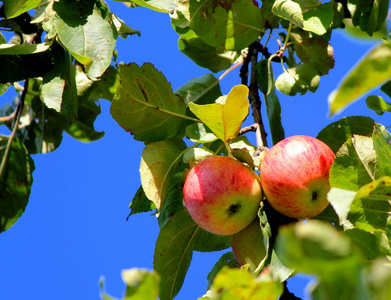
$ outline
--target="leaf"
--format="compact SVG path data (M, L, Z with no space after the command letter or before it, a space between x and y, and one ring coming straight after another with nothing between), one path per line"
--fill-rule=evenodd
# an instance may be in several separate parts
M33 9L40 5L41 0L6 0L8 1L4 1L4 12L7 19L11 19L16 17L26 12L31 9Z
M348 236L356 248L364 257L368 261L372 261L380 257L385 256L381 248L375 235L371 233L359 229L353 228L355 229L346 230L344 235Z
M271 61L268 61L267 68L267 77L268 87L265 97L266 110L270 129L272 137L273 145L284 139L285 135L284 129L283 129L281 121L281 108L279 100L275 92L275 84L273 70L271 65Z
M335 60L333 54L333 49L330 44L326 41L320 38L314 37L310 37L312 38L307 38L295 44L295 51L298 57L303 63L310 64L317 70L320 75L324 75L328 74L329 70L334 67Z
M146 63L140 67L134 63L126 65L120 65L118 71L120 82L110 110L113 117L123 129L132 133L135 139L141 141L148 143L175 137L181 129L185 115L186 109L185 104L181 98L173 93L171 86L167 81L163 74L156 70L152 64Z
M288 21L301 28L303 28L304 24L303 23L304 19L303 18L302 10L299 3L296 2L291 0L276 0L273 5L272 10L273 13L278 16Z
M332 225L316 220L307 220L307 223L301 222L283 227L279 231L276 242L276 251L284 264L293 268L298 272L317 275L317 284L312 294L314 299L366 299L361 274L362 274L363 264L360 254L355 250L350 239L337 230Z
M154 271L151 272L147 270L143 269L135 268L130 269L122 270L121 275L122 279L126 285L126 289L125 294L122 300L129 300L146 299L150 300L158 298L159 287L159 283L160 279L158 274ZM102 277L100 281L101 298L104 300L117 300L119 299L109 296L104 290L104 281Z
M310 10L303 12L303 30L314 32L315 34L322 35L326 33L330 27L332 23L334 14L334 9L333 11L332 3L324 3L317 6Z
M177 0L133 0L130 2L132 2L140 6L142 6L151 9L155 11L166 13L172 13L177 6L179 1Z
M383 177L378 180L365 185L356 192L354 192L332 188L328 196L328 198L334 207L339 207L336 211L340 220L340 224L346 224L348 220L351 225L349 225L370 232L376 229L386 230L387 224L387 220L391 213L390 194L391 196L391 177ZM349 211L348 215L345 214Z
M374 180L377 175L377 167L376 169L377 159L376 154L373 148L373 142L371 138L362 136L355 135L354 137L349 139L340 149L337 153L333 165L331 166L329 179L331 187L336 187L356 191L362 186Z
M262 19L260 11L256 6L254 6L251 0L241 0L233 1L228 4L204 0L200 1L192 0L189 3L190 21L189 26L205 43L217 48L222 48L228 50L239 51L247 47L255 40L256 40L262 31Z
M375 96L371 95L366 98L366 103L368 108L371 109L377 113L375 114L382 115L386 112L391 112L391 103L386 102L383 98L379 96Z
M51 51L53 58L54 67L43 76L43 82L41 90L41 98L42 100L48 108L53 109L67 118L71 120L77 117L77 93L75 77L75 70L72 64L69 54L59 45L55 45Z
M2 67L2 72L0 72L0 83L4 83L20 81L29 78L38 77L42 76L47 72L51 70L53 66L49 48L49 44L26 45L22 45L0 44L0 64Z
M178 47L180 51L192 60L198 65L208 69L212 72L216 73L229 68L233 64L235 60L238 55L237 52L218 49L205 43L201 38L197 37L189 39L178 38Z
M376 46L370 50L370 52L364 56L361 60L345 77L339 85L339 87L330 94L328 99L330 111L330 116L341 111L348 105L359 98L391 77L391 43L385 43Z
M380 88L381 91L384 92L387 96L391 98L391 80L389 80L385 82Z
M188 148L185 153L184 152L183 159L184 163L188 164L190 168L191 168L200 162L208 157L216 155L213 152L203 147L199 148L197 148L191 147L193 148Z
M269 272L261 273L256 279L253 274L244 269L229 268L225 266L219 272L214 279L207 299L219 300L226 299L251 300L260 299L277 299L282 294L283 290L281 283L274 278Z
M200 227L200 236L194 248L194 251L205 252L209 252L220 251L229 248L231 245L231 236L223 236L214 234L204 230Z
M214 104L200 105L193 103L189 103L190 110L204 123L209 127L216 136L224 142L228 142L237 136L240 129L241 124L248 114L249 110L249 104L247 99L248 93L248 88L243 85L237 85L232 88L225 101L222 95Z
M343 144L351 137L355 134L363 136L372 136L373 130L375 123L372 118L361 116L351 116L349 117L345 117L337 121L330 124L323 129L319 132L316 138L321 140L324 142L336 153Z
M218 139L209 128L202 123L194 123L186 127L186 137L188 138L192 141L198 143L209 143L214 141Z
M157 209L161 208L167 195L168 189L169 179L175 165L179 160L183 154L186 147L185 143L181 140L165 140L159 142L148 144L142 152L140 168L140 174L142 186L146 196L150 201L154 202Z
M208 281L207 290L209 290L215 277L223 267L235 268L239 268L240 266L234 257L233 253L230 251L231 252L224 253L215 264L207 276Z
M196 244L200 234L200 229L191 218L186 209L183 210L174 215L172 219L161 229L155 246L154 261L153 266L160 276L161 280L160 285L160 299L165 300L173 299L177 294L181 288L192 258L192 252Z
M110 64L116 41L117 35L116 29L114 25L110 20L110 15L108 9L98 1L93 0L79 1L74 0L66 1L54 2L53 9L56 13L54 20L54 24L61 42L77 61L86 66L87 74L92 80L98 79L108 67Z
M213 103L216 99L222 95L220 89L219 80L212 74L208 73L200 77L196 77L192 79L188 82L176 90L174 93L180 95L187 105L191 102L198 104L209 104Z
M277 89L282 93L290 96L294 96L298 93L304 95L308 90L314 93L317 89L319 85L320 80L317 70L309 64L304 64L291 68L289 68L278 77L275 83Z
M133 29L126 24L120 19L115 15L112 12L111 14L111 18L116 28L118 35L119 35L123 38L127 38L128 35L132 35L137 34L138 36L142 36L141 35L140 31Z
M23 213L28 203L30 193L33 180L32 175L34 168L34 163L23 144L19 140L15 138L10 147L8 158L5 163L5 167L1 175L0 186L0 232L8 230L19 218ZM0 156L2 161L4 157L8 141L8 137L0 135Z
M130 204L129 207L131 211L128 216L128 219L131 215L139 213L152 211L155 207L154 203L149 200L146 196L142 187L143 186L140 186L137 191Z
M153 299L158 299L159 285L160 278L158 274L154 271L150 272L146 270L142 269L132 268L133 269L122 270L121 275L122 279L126 284L126 291L123 300Z
M374 132L372 137L373 139L373 145L376 152L377 157L378 161L377 167L378 171L378 176L391 176L391 146L390 142L391 140L391 136L389 132L382 126L378 124L376 124Z

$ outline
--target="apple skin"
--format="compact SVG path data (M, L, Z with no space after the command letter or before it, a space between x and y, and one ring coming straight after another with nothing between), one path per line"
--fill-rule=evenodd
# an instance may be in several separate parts
M262 231L260 227L260 221L257 217L251 224L241 231L231 236L231 245L234 256L240 265L245 265L243 264L249 263L254 266L257 267L266 255L266 250L265 245L263 239L263 235Z
M335 156L332 150L323 142L315 138L301 135L297 135L285 139L279 142L267 152L261 166L260 173L263 191L268 201L273 208L282 214L292 218L311 218L321 213L328 205L327 194L330 189L329 178L330 168L334 160Z
M211 156L200 162L192 168L186 178L183 190L184 196L184 204L193 220L202 228L215 234L222 235L231 235L240 231L249 225L256 217L263 196L259 176L251 169L247 167L240 162L232 158L224 156Z

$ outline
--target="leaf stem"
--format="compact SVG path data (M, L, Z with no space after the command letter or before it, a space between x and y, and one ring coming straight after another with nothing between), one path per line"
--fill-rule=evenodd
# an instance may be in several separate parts
M20 117L21 117L23 111L24 105L25 96L26 96L28 88L28 79L26 79L25 82L23 91L19 102L15 111L15 116L14 114L15 119L14 126L11 134L7 142L6 148L1 162L0 169L0 180L1 180L4 173L6 164L10 151L13 139L14 139L17 130L19 126Z

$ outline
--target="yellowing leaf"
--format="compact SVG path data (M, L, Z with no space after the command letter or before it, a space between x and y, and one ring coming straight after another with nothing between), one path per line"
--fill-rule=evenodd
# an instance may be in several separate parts
M330 110L330 116L340 111L352 102L359 98L391 77L391 43L386 43L377 46L371 50L347 76L342 82L338 88L331 93L328 99Z
M242 123L248 114L249 110L249 104L247 99L248 93L248 88L244 85L238 85L233 87L228 96L220 97L214 104L202 105L198 105L193 103L189 103L190 110L206 125L208 126L217 137L225 142L227 142L238 136L239 129Z
M162 204L167 194L167 191L170 175L174 165L179 161L179 157L183 154L186 147L185 143L181 140L166 140L149 144L143 149L140 167L140 174L142 186L146 196L149 200L153 201L157 208L160 210Z

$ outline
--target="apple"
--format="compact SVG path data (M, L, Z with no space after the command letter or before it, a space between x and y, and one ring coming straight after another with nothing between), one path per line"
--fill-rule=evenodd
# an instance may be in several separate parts
M257 267L266 255L266 250L265 245L263 239L263 235L262 231L260 227L260 221L257 217L251 224L241 231L231 236L231 245L234 256L240 265L245 265L243 264L249 263L254 266Z
M184 196L184 204L193 220L202 228L215 234L222 235L231 235L240 231L249 225L256 217L263 196L259 177L254 171L235 159L224 156L211 156L200 162L191 169L186 178L183 190Z
M292 218L311 218L321 213L328 206L327 194L330 189L329 178L329 172L335 156L332 150L323 142L315 138L301 135L297 135L285 139L279 142L268 150L261 165L260 171L260 175L263 191L267 200L273 208L282 214Z

